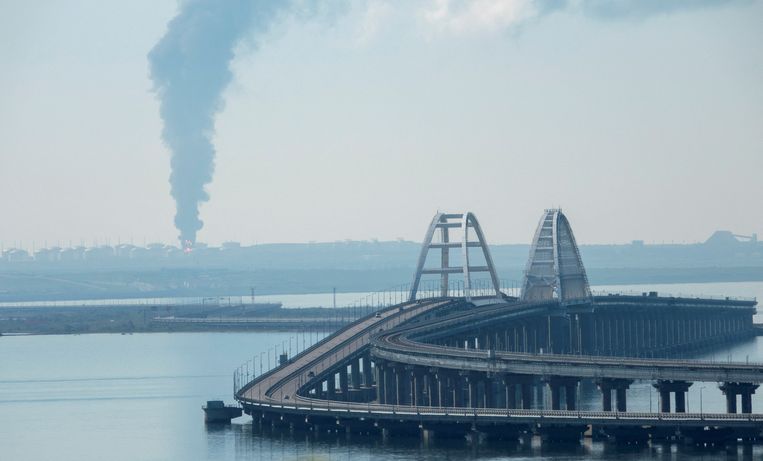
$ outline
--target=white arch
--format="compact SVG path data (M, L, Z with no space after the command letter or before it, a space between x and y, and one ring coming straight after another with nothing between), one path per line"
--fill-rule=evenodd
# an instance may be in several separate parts
M571 227L565 215L559 209L549 209L544 212L535 233L522 285L521 299L525 301L558 299L562 302L591 298L591 293L587 277Z
M409 297L411 301L415 300L421 280L422 275L429 274L440 275L441 282L440 286L441 296L448 296L449 274L463 273L464 282L464 295L467 300L471 300L471 272L489 272L495 295L500 297L499 283L491 255L483 232L475 215L471 212L461 213L438 213L433 218L425 235L417 265ZM469 255L468 248L477 247L481 249L487 266L470 266L469 261ZM440 268L424 268L430 249L440 249ZM449 266L450 258L450 249L462 248L462 267L453 267ZM458 228L463 230L461 242L451 242L449 229ZM477 241L469 241L469 228L473 228ZM440 232L440 243L434 243L432 241L438 228Z

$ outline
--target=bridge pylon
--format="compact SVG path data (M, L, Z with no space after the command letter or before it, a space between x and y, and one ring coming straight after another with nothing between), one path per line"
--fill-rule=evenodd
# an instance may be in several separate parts
M585 269L569 222L560 209L547 209L542 216L534 237L522 284L521 301L530 301L558 299L561 303L592 298Z
M463 293L466 300L471 300L472 279L471 275L476 272L488 272L496 296L500 296L499 283L490 252L482 230L475 215L471 212L457 213L446 213L438 212L434 217L425 235L411 289L409 299L414 302L420 285L422 275L440 275L440 293L443 297L448 296L449 280L450 274L463 274ZM486 265L475 266L470 264L469 248L480 248ZM425 268L429 250L439 250L440 267ZM451 266L451 249L461 249L460 265ZM460 241L452 241L452 234L453 230L460 230ZM472 229L477 240L470 240L470 229ZM432 241L439 232L439 241Z

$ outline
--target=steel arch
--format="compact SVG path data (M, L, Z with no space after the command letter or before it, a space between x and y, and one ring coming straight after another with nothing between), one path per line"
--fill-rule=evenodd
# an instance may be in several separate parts
M448 296L449 274L463 273L464 298L471 300L471 273L476 272L489 272L495 295L500 297L499 283L491 255L483 232L475 215L471 212L459 213L446 213L438 212L432 220L425 235L410 292L409 301L415 301L420 284L422 275L429 274L440 275L440 288L441 296ZM473 247L479 247L482 251L487 266L470 266L469 261L469 250ZM440 249L440 268L424 268L430 249ZM461 267L450 267L450 250L461 248L462 256L462 262ZM451 242L449 229L462 229L462 234L461 242ZM431 242L439 228L440 234L440 243ZM469 241L469 228L474 230L476 241Z
M564 302L591 298L591 294L586 272L569 221L560 209L547 209L542 216L535 233L526 268L522 285L521 300L526 301L535 301L553 299L557 299Z

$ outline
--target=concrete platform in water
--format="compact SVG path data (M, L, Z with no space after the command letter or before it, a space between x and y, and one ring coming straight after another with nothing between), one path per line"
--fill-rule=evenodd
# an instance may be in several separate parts
M225 405L224 401L215 400L213 401L207 401L206 405L202 406L202 408L205 414L205 423L223 423L225 424L230 423L233 418L241 417L242 413L242 408L237 405Z

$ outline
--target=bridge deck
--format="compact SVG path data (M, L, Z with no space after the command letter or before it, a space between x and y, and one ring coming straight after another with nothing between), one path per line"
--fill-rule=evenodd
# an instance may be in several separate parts
M631 413L592 411L535 410L483 408L404 406L369 403L354 403L310 398L296 393L311 380L310 373L318 377L337 367L347 359L367 350L373 337L417 316L451 304L453 300L437 299L421 302L408 303L381 311L380 317L370 316L349 325L294 358L289 362L253 380L236 393L236 399L248 408L283 413L322 415L340 418L457 422L466 421L508 424L544 423L559 424L601 424L635 426L687 426L698 427L713 426L763 428L763 414ZM575 376L581 376L581 368L590 367L591 377L606 376L617 369L630 370L633 363L639 379L648 379L647 364L654 368L654 362L634 359L606 358L604 365L591 362L600 358L566 356L542 356L527 354L501 354L499 358L512 361L515 368L526 362L533 366L541 365L547 374L559 375L561 358L568 364L574 360ZM417 356L414 349L422 349L420 357L429 354L440 355L440 360L446 360L449 355L455 354L486 363L486 351L456 349L447 351L442 347L419 343L393 344L390 349L379 348L378 343L390 344L390 337L400 341L404 331L412 331L415 327L379 335L376 344L379 351L387 350L400 355L398 348L408 357ZM724 364L713 364L683 361L659 361L668 369L679 367L708 367L715 370L733 366L759 374L748 378L755 382L762 382L760 365ZM496 306L474 310L496 310ZM438 321L426 322L431 326Z
M317 376L326 372L348 357L360 351L369 345L372 334L378 333L380 329L387 330L414 317L452 302L452 300L439 300L421 303L407 303L380 311L380 317L371 316L363 318L340 330L294 358L290 362L259 377L238 393L237 398L243 401L260 401L266 403L280 402L284 400L303 401L309 400L297 395L297 390L308 381L310 372Z
M489 321L506 314L518 316L523 313L515 305L506 304L475 310L471 313L459 314L433 321L421 326L415 325L379 335L373 342L373 355L387 360L415 365L487 372L523 374L542 376L564 376L584 378L609 378L714 382L732 382L763 383L763 363L712 362L692 360L660 359L644 359L606 356L537 354L497 351L492 351L493 357L488 360L488 350L448 347L416 341L416 334L423 334L430 338L433 331L451 331L451 326L462 325L467 316L471 322Z

